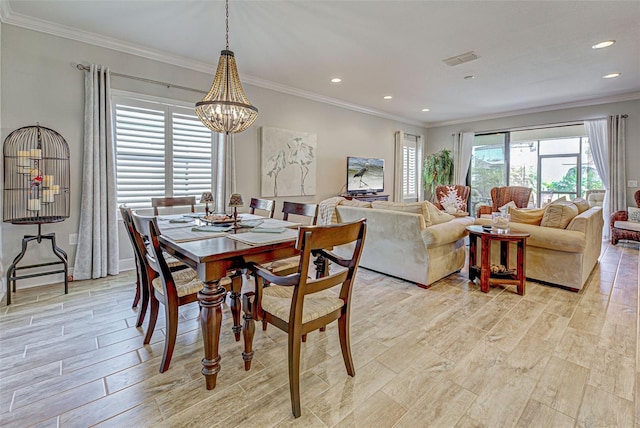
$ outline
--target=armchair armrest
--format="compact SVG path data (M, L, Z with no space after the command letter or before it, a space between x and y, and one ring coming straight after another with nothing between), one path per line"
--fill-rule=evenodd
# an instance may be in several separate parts
M481 205L483 206L478 206L477 209L476 214L477 218L479 218L484 214L489 214L489 216L492 212L492 206L486 205Z
M247 268L251 270L253 274L257 276L270 283L285 286L293 286L299 283L299 279L300 275L296 273L284 276L279 275L275 274L256 263L252 262L247 264Z
M614 223L617 221L627 221L628 219L628 215L627 211L618 211L614 213L613 213L610 219L610 223L611 227L614 227Z

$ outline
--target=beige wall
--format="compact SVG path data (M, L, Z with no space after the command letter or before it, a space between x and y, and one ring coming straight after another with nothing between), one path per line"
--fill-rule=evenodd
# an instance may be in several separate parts
M71 156L71 216L65 222L43 226L43 234L55 231L59 245L69 254L70 266L75 260L75 246L69 246L69 235L78 232L81 187L84 90L84 75L74 67L77 63L106 65L116 72L168 82L178 85L208 90L212 82L212 74L206 74L63 38L4 24L1 29L2 117L1 137L3 141L10 132L19 127L40 123L61 133L69 144ZM260 109L259 119L249 130L235 137L238 163L237 190L246 197L260 196L259 158L260 154L259 130L262 125L316 133L318 162L317 191L315 196L286 199L304 201L319 201L338 193L346 181L346 157L350 155L384 158L388 167L385 173L385 193L393 194L394 133L399 130L424 136L423 128L245 84L244 88L250 101ZM203 95L127 79L113 77L112 88L195 103ZM22 236L36 233L36 226L19 226L3 223L1 229L4 272L18 253ZM32 244L22 264L31 264L45 260L56 260L48 246ZM120 235L121 267L131 266L132 250L122 227ZM34 283L48 283L62 280L62 275L20 281L18 287ZM237 51L240 73L242 73L242 54ZM277 210L282 206L279 198Z
M626 122L626 179L640 181L640 129L640 99L635 100L564 109L488 120L476 121L453 125L428 128L426 138L427 148L425 153L429 154L444 148L453 149L453 139L452 134L463 132L471 132L480 133L490 131L556 123L580 121L588 119L604 118L609 115L624 114L628 115ZM638 188L627 188L627 196L628 204L634 204L633 194Z

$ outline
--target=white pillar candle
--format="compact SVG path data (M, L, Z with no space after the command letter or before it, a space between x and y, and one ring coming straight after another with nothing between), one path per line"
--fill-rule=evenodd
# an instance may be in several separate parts
M55 194L59 194L60 192L60 190L59 185L55 184L52 184L51 187L51 191Z
M33 211L39 211L40 209L40 200L38 199L29 199L28 202L28 210Z
M31 149L30 153L30 157L33 159L41 159L42 155L42 150L40 149Z
M54 201L54 194L53 190L43 190L42 194L43 198L42 202L45 203L53 203Z
M18 151L18 166L23 167L29 167L29 158L30 152L28 151Z
M42 180L43 187L49 188L53 185L54 179L53 175L43 175L43 182Z

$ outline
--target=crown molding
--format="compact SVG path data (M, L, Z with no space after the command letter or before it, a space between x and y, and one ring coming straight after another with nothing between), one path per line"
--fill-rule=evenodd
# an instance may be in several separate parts
M0 0L0 19L4 23L16 26L105 48L184 68L210 75L217 65L195 60L185 57L154 49L74 28L31 17L13 12L7 0ZM243 74L241 81L251 85L319 102L354 111L424 128L426 123L395 115L338 99L324 96L319 94L284 85L249 75Z
M581 100L572 102L549 105L526 109L517 110L489 115L473 117L450 121L436 122L428 123L425 125L426 129L444 126L455 125L486 120L497 119L528 114L571 108L583 107L610 103L630 101L640 99L640 92L631 92L607 97Z

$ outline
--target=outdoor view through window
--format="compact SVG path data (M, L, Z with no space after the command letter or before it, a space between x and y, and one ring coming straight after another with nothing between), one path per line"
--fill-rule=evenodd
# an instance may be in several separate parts
M471 193L470 198L470 214L475 215L476 206L491 204L490 192L493 187L502 186L525 186L533 189L529 204L533 207L542 207L558 197L565 196L569 199L584 197L586 190L602 189L603 185L594 164L585 130L583 125L566 126L476 135L474 141L470 172Z

